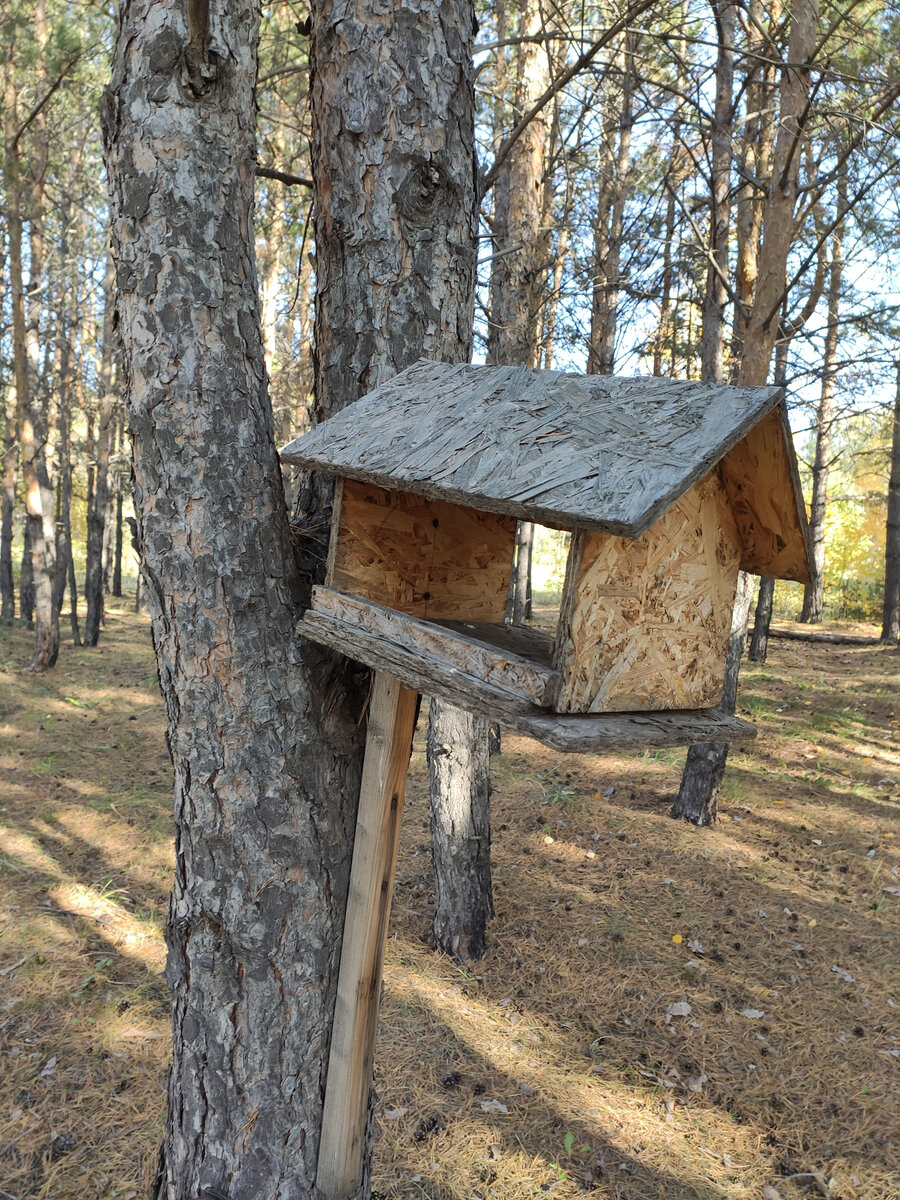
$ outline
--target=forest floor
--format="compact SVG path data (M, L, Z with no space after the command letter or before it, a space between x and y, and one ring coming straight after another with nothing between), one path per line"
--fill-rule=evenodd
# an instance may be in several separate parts
M745 664L738 711L759 725L759 738L731 754L717 827L697 830L667 817L684 754L677 750L626 756L566 756L510 734L493 764L495 918L485 961L463 970L430 949L431 881L423 729L418 730L403 828L377 1055L378 1117L375 1187L382 1196L451 1200L596 1197L600 1200L738 1200L765 1196L897 1200L900 1189L900 652L883 648L772 641L766 665ZM163 930L171 864L170 770L147 620L113 605L96 650L64 648L57 669L37 678L25 672L31 635L17 627L0 633L0 1200L131 1200L146 1195L161 1135L168 1039Z

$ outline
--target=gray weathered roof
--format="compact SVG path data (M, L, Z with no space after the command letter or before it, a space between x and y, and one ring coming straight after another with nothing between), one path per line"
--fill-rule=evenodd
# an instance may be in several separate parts
M712 469L782 398L776 387L733 387L650 377L581 376L557 371L441 364L422 360L283 449L284 461L552 525L602 530L637 538L688 488Z

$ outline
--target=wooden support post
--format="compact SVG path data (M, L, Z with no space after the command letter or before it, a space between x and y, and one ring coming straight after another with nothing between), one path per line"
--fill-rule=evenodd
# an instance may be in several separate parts
M417 692L407 690L394 676L378 670L374 675L343 940L326 1087L316 1185L323 1200L346 1200L357 1191L361 1177L365 1130L373 1067L375 1035L401 816L416 712Z

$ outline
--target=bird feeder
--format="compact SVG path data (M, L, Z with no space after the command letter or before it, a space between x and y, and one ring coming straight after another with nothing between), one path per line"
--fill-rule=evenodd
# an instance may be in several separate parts
M477 367L420 361L283 449L283 461L335 475L336 491L326 575L299 624L301 634L376 669L328 1077L317 1185L328 1200L351 1196L359 1181L381 963L416 693L440 696L562 750L622 750L754 737L754 726L718 710L739 570L802 582L810 580L810 551L805 509L781 390L647 378L629 379L505 367ZM571 531L561 606L554 634L508 624L506 615L518 520Z

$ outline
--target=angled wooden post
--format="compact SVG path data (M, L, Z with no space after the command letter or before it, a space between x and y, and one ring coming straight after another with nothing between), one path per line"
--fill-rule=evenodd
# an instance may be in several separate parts
M356 1192L361 1178L366 1121L372 1077L376 1026L400 824L417 704L417 693L406 689L394 676L378 670L374 675L347 906L326 1087L316 1185L323 1200L345 1200Z

